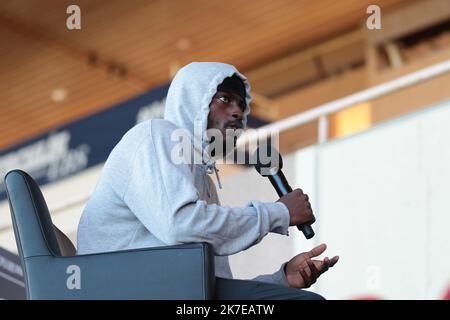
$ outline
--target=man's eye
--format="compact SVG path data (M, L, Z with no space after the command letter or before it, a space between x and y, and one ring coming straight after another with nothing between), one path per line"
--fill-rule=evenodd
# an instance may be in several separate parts
M228 97L224 96L219 96L219 98L218 99L226 103L228 103L230 101Z

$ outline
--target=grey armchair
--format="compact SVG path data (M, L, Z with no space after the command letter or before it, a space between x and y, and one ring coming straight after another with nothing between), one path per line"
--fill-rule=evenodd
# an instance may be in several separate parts
M13 170L6 175L5 180L15 235L24 273L26 289L28 299L202 299L212 299L214 292L214 261L212 251L209 245L204 243L140 249L84 255L76 255L76 249L68 238L53 225L46 202L36 182L26 172L19 170Z

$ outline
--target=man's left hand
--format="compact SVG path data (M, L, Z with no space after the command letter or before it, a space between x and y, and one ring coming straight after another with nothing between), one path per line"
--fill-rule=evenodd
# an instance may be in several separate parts
M330 259L327 257L323 260L313 260L312 258L319 256L326 250L326 244L321 244L310 251L302 253L292 258L285 266L285 272L288 283L290 287L299 288L307 288L316 282L319 276L335 265L339 259L338 255Z

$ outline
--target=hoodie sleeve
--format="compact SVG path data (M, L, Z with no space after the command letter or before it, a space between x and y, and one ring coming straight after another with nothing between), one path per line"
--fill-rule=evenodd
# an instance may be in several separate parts
M197 190L193 182L193 176L189 164L175 164L170 157L176 144L170 138L171 129L152 121L150 125L150 134L149 139L144 139L137 149L132 164L131 174L125 190L123 200L150 232L168 245L187 243L206 242L211 244L216 255L229 255L242 251L259 242L270 232L274 232L286 235L289 224L289 212L285 205L280 202L272 203L265 203L257 201L252 201L245 207L241 208L208 204L199 198Z
M251 280L255 281L276 284L284 286L289 286L287 280L284 270L284 268L287 263L288 262L284 263L283 263L279 270L272 274L260 275L255 278Z

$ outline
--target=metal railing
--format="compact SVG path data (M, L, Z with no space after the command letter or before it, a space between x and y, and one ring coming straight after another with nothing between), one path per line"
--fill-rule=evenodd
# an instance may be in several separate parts
M242 135L237 144L240 147L247 143L251 143L259 139L263 139L268 136L270 132L276 132L280 133L318 119L319 120L318 133L318 143L325 142L328 138L328 115L329 115L360 103L368 101L436 77L446 73L450 71L450 60L445 61L381 84L356 93L316 107L309 110L259 128L250 133L246 133Z

